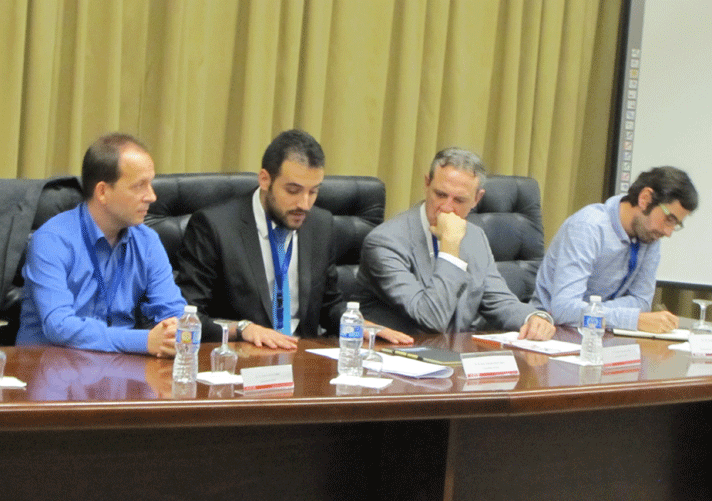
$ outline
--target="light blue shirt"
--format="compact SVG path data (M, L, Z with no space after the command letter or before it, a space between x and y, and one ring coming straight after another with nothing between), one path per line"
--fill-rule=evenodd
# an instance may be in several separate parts
M567 219L557 233L548 249L537 275L535 293L532 302L533 306L549 311L557 324L579 325L581 312L592 295L601 295L607 326L626 329L637 329L638 316L642 312L650 311L656 283L656 273L660 258L660 243L640 244L636 267L627 278L631 241L622 226L620 218L620 203L622 195L609 198L604 204L595 204L585 207Z
M143 224L126 229L113 249L82 203L76 208L53 217L34 233L28 245L26 262L23 268L24 284L20 324L16 345L48 344L110 352L147 352L148 329L135 329L137 309L153 324L170 317L181 316L185 302L174 280L169 260L157 233ZM113 279L119 280L109 308L101 291L90 253L94 251L106 284L107 294L111 295ZM82 231L83 217L91 250L87 248ZM121 260L124 261L121 277L114 277Z

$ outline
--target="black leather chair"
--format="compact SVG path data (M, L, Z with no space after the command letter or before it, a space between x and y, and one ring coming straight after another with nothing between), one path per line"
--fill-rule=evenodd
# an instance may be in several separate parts
M326 176L315 204L333 213L336 227L334 244L336 251L339 286L347 300L356 288L355 276L360 256L361 245L368 232L383 221L385 205L385 186L378 178L358 176ZM190 215L196 210L227 199L237 194L249 192L257 186L257 176L253 173L238 173L234 174L177 174L157 175L153 184L158 200L150 206L146 224L157 231L173 265ZM78 179L71 177L62 179L58 182L37 181L31 184L38 190L34 203L23 205L22 214L27 219L28 236L52 216L76 206L82 199ZM9 325L0 328L0 345L13 345L19 324L20 296L23 281L20 273L24 258L11 270L12 264L4 262L0 254L0 268L8 278L0 299L0 319L7 320ZM18 199L22 200L29 186L25 180L3 179L0 183L3 192L18 190ZM10 221L15 225L16 217Z
M483 228L488 238L498 268L510 289L521 301L528 302L533 295L536 275L544 255L544 236L541 218L541 203L539 186L535 179L527 177L494 175L488 177L485 186L485 194L480 202L466 218L471 222Z
M351 297L356 285L355 275L360 257L361 244L368 232L383 221L385 206L385 185L378 178L361 176L326 176L319 192L315 205L330 211L334 215L336 260L339 277L339 287L346 298ZM150 206L146 221L147 225L155 229L159 234L173 266L190 216L194 212L203 207L224 201L236 195L250 192L258 186L257 176L254 172L233 174L170 174L155 177L153 185L158 200Z

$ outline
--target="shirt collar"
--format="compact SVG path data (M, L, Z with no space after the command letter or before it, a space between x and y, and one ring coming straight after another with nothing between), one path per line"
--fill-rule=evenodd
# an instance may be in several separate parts
M605 203L605 207L612 225L614 231L622 242L631 243L631 239L622 226L620 213L621 207L621 200L624 195L617 195L609 198Z
M252 199L252 204L253 212L259 237L263 239L269 239L267 224L265 215L265 211L261 203L259 194L261 189L257 188L253 194ZM289 231L289 233L285 241L285 243L289 242L290 238L295 235L295 230Z
M96 246L97 242L102 239L108 243L108 241L103 232L92 218L86 202L82 202L82 210L80 210L80 215L83 219L84 226L86 227L89 239L92 245ZM118 239L116 244L124 244L128 242L131 237L132 239L131 227L125 229L121 232L121 236Z

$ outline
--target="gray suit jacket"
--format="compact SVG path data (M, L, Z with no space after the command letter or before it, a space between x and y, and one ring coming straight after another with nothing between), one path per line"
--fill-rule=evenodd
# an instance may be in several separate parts
M466 272L445 259L435 259L435 264L429 254L427 242L420 217L420 204L380 225L367 236L363 244L358 279L364 293L361 299L363 312L370 320L407 332L423 331L454 332L477 330L488 324L495 329L519 330L528 315L535 310L532 306L520 302L509 289L497 269L486 237L482 229L469 222L460 249L460 258L468 264Z
M212 322L211 318L247 319L266 327L272 327L272 307L252 205L252 193L223 203L195 212L189 220L182 246L178 253L178 275L176 281L188 303L197 306L203 323L203 341L220 341L221 328ZM307 337L318 336L320 323L329 332L338 332L339 319L343 309L340 292L337 287L337 274L332 251L332 215L327 211L313 206L298 233L299 307L298 316L300 320L297 334Z

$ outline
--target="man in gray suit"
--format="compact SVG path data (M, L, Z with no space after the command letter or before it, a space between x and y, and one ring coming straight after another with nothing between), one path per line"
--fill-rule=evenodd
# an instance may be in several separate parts
M484 195L485 170L480 158L472 152L455 148L448 148L437 153L425 178L425 201L379 226L370 233L363 244L358 279L365 295L361 302L363 311L374 321L405 332L425 331L446 332L474 331L486 326L509 330L519 330L521 338L544 340L551 338L555 330L551 316L521 302L509 289L497 269L486 237L482 229L466 221L465 217Z

